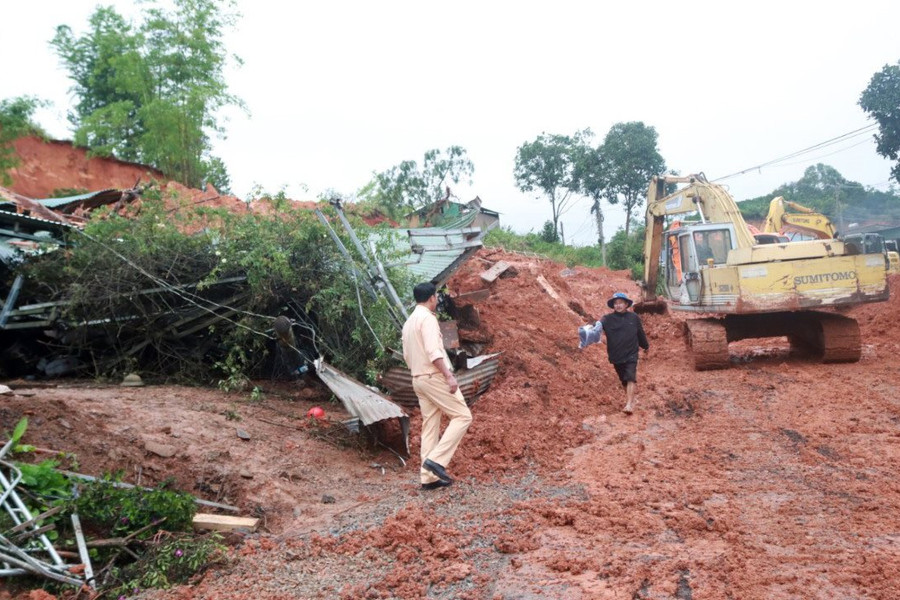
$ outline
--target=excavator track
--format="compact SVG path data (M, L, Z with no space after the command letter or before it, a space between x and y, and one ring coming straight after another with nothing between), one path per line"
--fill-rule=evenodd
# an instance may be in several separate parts
M725 325L720 319L694 319L686 321L687 340L694 363L695 369L699 371L728 368L730 366L728 350L728 344Z
M822 340L823 344L822 353L822 361L827 363L846 362L856 362L860 360L861 354L861 341L858 323L853 319L837 315L821 315Z
M861 341L858 324L854 319L838 315L818 312L810 312L805 314L794 323L794 331L789 336L793 350L798 350L804 353L809 352L826 363L857 362L861 356Z

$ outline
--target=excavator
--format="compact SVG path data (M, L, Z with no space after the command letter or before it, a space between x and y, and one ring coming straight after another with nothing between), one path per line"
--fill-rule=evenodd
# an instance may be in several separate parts
M688 176L655 176L648 186L642 297L635 310L653 310L666 305L674 310L709 314L686 320L687 340L697 371L730 367L728 343L743 339L787 336L793 350L812 353L826 362L856 362L861 355L859 326L854 319L817 308L844 307L890 299L883 254L850 254L840 240L824 239L772 244L757 244L735 201L721 185L710 183L702 173ZM697 213L700 220L680 221L666 229L666 218Z
M797 232L818 239L835 239L836 231L828 217L792 201L785 200L781 195L771 201L763 229L763 233L784 233ZM797 212L787 212L786 207L791 209Z
M778 196L771 201L762 234L800 234L817 239L835 239L837 232L829 218L806 207ZM861 248L868 253L882 252L885 258L888 274L900 274L900 254L880 234L868 233L866 234L852 234L841 238L850 253L859 253ZM798 212L792 213L785 211L786 207ZM762 235L757 235L757 241Z

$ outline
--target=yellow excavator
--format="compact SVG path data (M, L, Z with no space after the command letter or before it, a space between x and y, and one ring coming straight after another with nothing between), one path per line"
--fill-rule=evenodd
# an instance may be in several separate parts
M828 217L809 208L779 196L771 200L762 235L769 234L784 235L799 234L816 239L834 239L837 235L837 231ZM868 247L867 253L883 252L885 258L888 274L900 274L900 254L878 233L848 235L841 238L847 248L853 247L848 253L859 253L859 247ZM787 212L786 207L797 212Z
M889 300L889 293L883 254L849 254L840 240L826 239L760 245L754 238L733 199L722 186L708 182L703 173L689 176L655 176L649 185L647 202L642 298L637 308L650 310L660 305L659 287L669 308L674 310L716 314L686 321L688 343L697 371L729 367L728 342L744 339L787 336L793 348L818 355L824 362L856 362L861 356L859 326L853 318L813 309L846 306ZM681 221L666 230L668 216L697 214L700 221Z
M763 233L786 233L797 232L818 239L835 239L836 231L828 217L811 209L778 196L771 201L763 229ZM785 208L789 208L797 212L788 212Z

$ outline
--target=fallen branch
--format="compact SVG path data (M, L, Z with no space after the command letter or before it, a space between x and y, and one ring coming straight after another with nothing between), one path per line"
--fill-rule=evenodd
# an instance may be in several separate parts
M235 506L208 501L197 498L194 498L194 501L199 504L233 512L239 512L241 509ZM64 470L58 471L64 475L71 478L81 479L87 481L96 481L101 480L95 477ZM108 481L108 483L114 487L127 489L138 488L151 492L154 488L138 486L124 482Z

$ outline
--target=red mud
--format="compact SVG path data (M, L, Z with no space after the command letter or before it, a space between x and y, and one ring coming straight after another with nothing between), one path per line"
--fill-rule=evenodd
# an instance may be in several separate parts
M788 347L763 340L732 345L732 369L696 373L686 352L681 315L642 315L652 348L639 367L638 408L633 416L622 415L623 394L601 344L578 351L576 327L606 312L605 300L616 290L635 295L638 287L624 273L560 265L544 260L484 248L449 282L453 294L482 288L479 273L501 258L515 267L516 275L495 280L489 298L477 304L481 338L491 340L484 352L502 352L501 367L490 390L473 405L474 421L449 469L458 481L450 488L425 493L417 488L418 414L412 415L412 459L403 467L391 453L355 446L335 428L308 426L304 416L311 406L323 403L332 424L343 415L318 384L279 386L260 381L266 398L254 403L244 394L165 386L126 388L72 382L49 388L20 386L0 403L0 428L7 431L23 413L33 418L24 442L77 453L81 472L95 474L119 468L148 485L172 475L182 488L204 498L237 504L245 514L263 515L264 528L230 547L230 562L189 585L165 591L141 591L136 597L194 599L255 598L626 599L896 599L900 572L900 362L900 277L891 277L891 301L845 311L860 322L864 347L859 364L824 365L788 354ZM147 441L175 445L179 452L169 460L146 451ZM541 275L557 294L553 299L537 281ZM251 434L248 442L236 437L236 427Z

